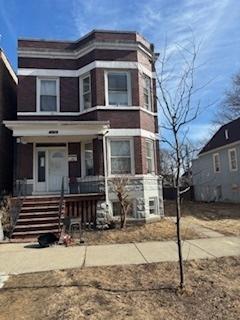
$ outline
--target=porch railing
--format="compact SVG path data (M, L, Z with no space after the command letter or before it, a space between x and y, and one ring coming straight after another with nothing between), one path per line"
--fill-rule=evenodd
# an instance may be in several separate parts
M19 215L21 211L22 205L25 198L26 197L27 189L26 179L25 178L23 179L18 181L16 186L17 196L11 199L11 216L12 232L17 222Z
M104 199L104 195L99 194L97 195L88 195L86 196L82 195L71 197L69 197L65 198L65 217L74 218L81 218L83 228L84 227L95 227L96 225L96 220L97 202Z

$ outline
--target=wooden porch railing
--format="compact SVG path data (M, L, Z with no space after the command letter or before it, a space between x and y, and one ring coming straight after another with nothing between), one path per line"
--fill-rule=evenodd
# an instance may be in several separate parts
M97 202L100 200L104 200L104 195L99 194L97 195L84 195L82 196L80 195L72 197L66 197L64 201L65 203L65 217L74 218L81 218L83 228L85 227L96 226L96 216Z

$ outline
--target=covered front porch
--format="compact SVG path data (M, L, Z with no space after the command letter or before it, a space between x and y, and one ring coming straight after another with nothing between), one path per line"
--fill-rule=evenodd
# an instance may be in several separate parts
M13 136L16 137L15 152L14 179L14 196L23 195L23 196L32 195L36 196L49 195L56 195L60 193L61 189L62 179L64 182L64 194L79 194L104 193L105 187L105 170L106 164L105 135L109 126L109 122L96 121L6 121L5 125L13 131Z

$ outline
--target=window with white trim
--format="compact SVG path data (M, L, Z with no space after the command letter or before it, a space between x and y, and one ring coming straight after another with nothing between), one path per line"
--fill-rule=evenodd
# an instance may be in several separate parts
M58 83L57 79L39 79L39 111L42 112L57 112L58 110Z
M90 108L91 108L91 78L89 73L88 75L86 75L80 79L81 87L80 85L81 103L81 110L86 110Z
M228 150L229 164L230 171L236 171L238 168L237 159L237 155L235 147L234 149L230 149Z
M85 143L84 146L84 150L85 168L85 176L92 176L94 174L93 165L93 144L91 143Z
M131 105L131 86L130 73L126 71L110 71L106 72L105 80L106 90L106 104L109 105L115 105L124 106Z
M115 175L118 174L127 174L132 172L132 161L133 163L131 148L132 148L131 144L131 140L123 139L117 140L113 139L115 140L110 140L110 173Z
M157 197L153 197L155 198L149 198L149 214L152 215L157 215L158 213L158 208L157 199L158 201Z
M144 108L145 108L150 111L152 111L152 107L151 90L151 78L144 74L143 77L143 86L144 102Z
M154 173L154 144L152 140L146 140L146 159L147 169L147 173Z
M213 153L213 162L214 172L216 173L220 172L220 160L219 153L215 153L214 155Z

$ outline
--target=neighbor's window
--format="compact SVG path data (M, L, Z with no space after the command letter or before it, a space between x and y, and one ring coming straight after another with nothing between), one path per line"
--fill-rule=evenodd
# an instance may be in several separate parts
M149 214L153 215L154 214L156 215L158 213L157 198L149 198Z
M129 78L130 76L128 72L107 72L107 90L108 96L107 94L106 100L108 105L130 105L130 91L129 86L130 88L130 82Z
M112 212L114 217L121 216L121 209L122 211L121 205L119 201L115 202L112 202Z
M85 175L88 176L92 176L93 174L93 144L91 143L87 143L84 145L85 161Z
M111 174L122 174L131 173L131 147L130 140L114 140L110 141L110 158Z
M144 76L144 84L143 88L144 98L144 106L146 109L151 111L152 107L151 109L151 81L150 77L149 77L145 75Z
M237 156L236 149L231 149L228 151L229 157L229 166L231 171L236 171L237 169Z
M214 171L215 173L220 172L220 158L218 153L214 154L213 155L213 159Z
M57 111L57 80L47 79L49 80L40 80L40 111L47 111L52 112Z
M85 110L91 108L91 79L89 74L81 79L81 97L82 109Z
M149 140L147 140L146 143L146 155L147 169L147 173L153 173L154 171L154 148L153 141Z

